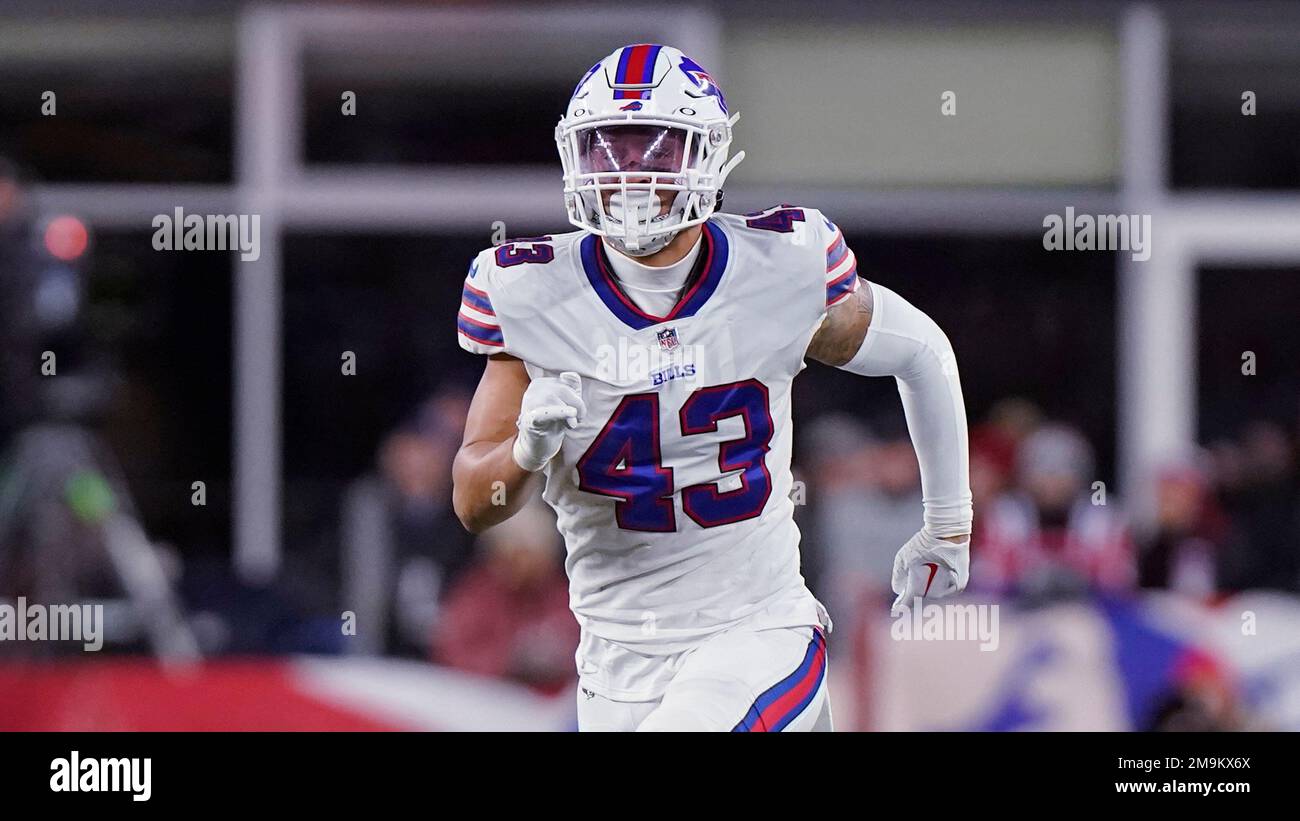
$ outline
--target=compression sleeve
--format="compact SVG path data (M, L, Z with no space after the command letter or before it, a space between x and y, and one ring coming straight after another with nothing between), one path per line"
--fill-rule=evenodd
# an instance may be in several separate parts
M956 359L950 342L935 321L893 291L874 283L866 283L872 290L874 308L868 332L857 354L839 368L866 376L895 376L920 469L926 529L937 538L970 534L973 511L969 479L969 455L967 422Z

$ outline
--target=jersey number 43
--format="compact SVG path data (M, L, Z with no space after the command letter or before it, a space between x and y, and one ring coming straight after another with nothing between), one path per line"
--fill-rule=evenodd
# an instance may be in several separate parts
M682 437L717 432L719 420L740 416L744 423L744 436L720 443L717 463L722 474L738 474L741 486L722 492L715 482L693 485L681 488L682 510L701 527L710 528L754 518L762 512L772 491L772 481L764 460L774 433L767 388L759 381L753 379L695 390L678 412ZM652 392L625 396L577 464L580 489L616 499L615 516L620 529L655 532L676 532L677 526L672 496L675 490L672 468L663 464L660 442L660 396Z

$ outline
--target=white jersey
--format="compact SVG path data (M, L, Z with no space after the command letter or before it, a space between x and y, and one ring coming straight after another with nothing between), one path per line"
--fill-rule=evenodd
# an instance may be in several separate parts
M755 617L774 627L818 625L820 607L803 583L791 490L791 388L812 335L830 307L857 289L856 263L839 230L816 210L782 206L747 216L716 214L705 224L700 258L675 308L662 318L645 314L618 289L600 238L583 231L516 241L478 254L465 282L458 324L460 345L477 354L507 353L523 360L532 379L572 370L580 375L587 414L546 469L545 499L555 510L566 545L571 605L587 642L600 640L651 657L678 653L722 630ZM616 696L634 689L625 682L608 684Z

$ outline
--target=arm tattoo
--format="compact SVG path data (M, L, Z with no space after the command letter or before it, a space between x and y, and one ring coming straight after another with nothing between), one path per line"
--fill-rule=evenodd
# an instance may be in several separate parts
M808 357L832 366L842 365L852 359L862 345L871 321L874 307L871 288L865 280L860 280L858 288L849 298L830 309L825 320L812 338L807 353Z

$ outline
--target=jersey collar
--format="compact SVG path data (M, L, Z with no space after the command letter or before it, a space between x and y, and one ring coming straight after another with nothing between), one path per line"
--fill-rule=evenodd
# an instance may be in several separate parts
M581 259L585 274L599 298L614 315L627 325L637 330L673 320L692 316L700 310L717 288L728 262L729 248L725 232L709 221L704 223L703 242L697 265L702 267L702 272L687 279L691 284L669 313L662 317L649 314L637 307L618 287L599 236L592 234L583 239L581 245Z

